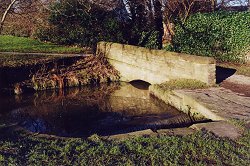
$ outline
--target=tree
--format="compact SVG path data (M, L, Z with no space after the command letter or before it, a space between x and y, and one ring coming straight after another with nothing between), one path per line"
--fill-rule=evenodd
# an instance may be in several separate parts
M154 12L155 10L154 16L154 20L156 31L159 33L157 38L158 48L161 49L162 49L162 38L164 33L163 26L163 18L162 5L160 1L159 0L155 0L153 1L154 7Z
M12 0L8 3L10 4L7 4L7 7L3 13L0 24L0 35L2 33L3 25L5 21L7 16L11 9L13 7L17 0Z
M161 1L163 8L164 22L166 26L166 28L165 33L168 34L169 41L167 42L171 42L171 40L174 34L174 25L176 24L183 25L184 27L185 22L190 15L199 12L213 12L219 10L230 10L229 6L233 6L237 5L244 4L245 0L181 0L183 1L177 0L163 0Z
M89 46L95 49L97 42L102 40L109 41L124 42L123 39L121 29L124 28L121 22L113 9L106 10L104 6L97 5L94 3L92 3L88 0L61 0L63 1L58 1L53 4L50 9L51 10L51 14L49 18L50 27L46 29L42 30L38 37L43 40L47 40L61 44Z
M0 0L0 14L1 20L0 31L0 35L3 31L3 27L9 27L5 29L4 30L5 32L9 33L14 30L15 31L22 29L29 35L35 31L36 30L34 30L38 23L42 20L44 21L47 16L48 16L47 7L50 3L54 1L55 0Z
M113 42L118 42L135 45L144 46L151 48L162 48L162 35L163 31L162 20L163 20L162 13L162 7L159 0L85 0L61 0L54 3L50 9L51 13L50 18L49 16L50 27L45 30L42 30L38 35L41 40L46 40L62 44L72 44L88 46L95 48L97 42L103 40Z
M128 23L127 27L128 31L126 34L128 34L129 38L127 39L129 44L137 45L152 48L162 49L163 22L162 8L162 4L160 0L124 0L123 2L125 7L128 12L129 20L128 18Z

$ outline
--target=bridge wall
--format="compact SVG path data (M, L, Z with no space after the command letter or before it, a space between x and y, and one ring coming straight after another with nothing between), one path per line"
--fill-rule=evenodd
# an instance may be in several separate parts
M110 63L120 72L121 81L129 82L135 80L141 80L146 81L152 84L156 84L161 83L168 81L172 79L178 79L182 78L189 79L194 79L199 80L208 84L215 84L215 69L216 71L215 61L213 58L196 56L179 53L172 52L168 52L163 50L154 50L136 46L126 45L115 43L103 42L99 42L97 49L97 55L104 54L107 58Z

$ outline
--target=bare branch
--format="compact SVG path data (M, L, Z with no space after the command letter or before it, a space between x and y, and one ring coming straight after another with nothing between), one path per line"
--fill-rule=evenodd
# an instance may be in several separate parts
M12 7L16 2L18 0L11 0L11 1L4 13L1 19L0 26L0 34L1 34L3 27L4 22L8 13Z

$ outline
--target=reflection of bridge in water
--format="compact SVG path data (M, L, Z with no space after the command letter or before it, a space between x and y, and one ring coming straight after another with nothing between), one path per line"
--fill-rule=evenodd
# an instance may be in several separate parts
M4 103L8 104L8 102L3 102L2 99L0 103L7 111L3 113L3 117L9 121L16 122L25 128L31 131L52 134L62 136L88 136L95 133L102 135L110 134L114 134L151 128L154 129L162 128L167 128L192 125L193 119L187 115L177 110L154 98L150 97L149 93L147 89L139 89L127 83L121 83L121 85L102 85L98 87L83 87L80 89L75 89L67 90L61 94L55 91L45 92L41 92L36 94L18 98L13 97L4 99L13 102L12 106L5 106Z

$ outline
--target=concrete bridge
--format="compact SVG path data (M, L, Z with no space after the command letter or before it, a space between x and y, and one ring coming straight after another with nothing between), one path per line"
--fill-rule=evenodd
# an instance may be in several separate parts
M120 72L121 81L129 82L135 80L142 80L148 82L152 84L157 84L162 83L168 81L172 79L195 79L204 82L208 84L215 84L215 73L216 67L214 58L196 56L178 53L163 51L165 50L154 50L135 46L104 42L99 42L97 49L97 55L105 55L110 63Z

